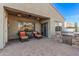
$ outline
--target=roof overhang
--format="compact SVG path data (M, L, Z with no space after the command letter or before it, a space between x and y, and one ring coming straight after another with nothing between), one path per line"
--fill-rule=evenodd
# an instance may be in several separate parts
M19 10L12 8L4 6L4 8L7 12L9 14L17 16L18 14L22 16L21 17L29 18L43 20L41 19L46 20L51 18L40 15L35 14L28 12L20 10Z

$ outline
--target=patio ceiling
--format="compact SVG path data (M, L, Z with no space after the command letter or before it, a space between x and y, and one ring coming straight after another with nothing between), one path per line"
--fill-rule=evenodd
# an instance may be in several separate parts
M51 18L47 17L35 14L23 11L12 8L4 6L4 8L8 13L8 14L20 17L22 17L34 19L41 20L46 20Z

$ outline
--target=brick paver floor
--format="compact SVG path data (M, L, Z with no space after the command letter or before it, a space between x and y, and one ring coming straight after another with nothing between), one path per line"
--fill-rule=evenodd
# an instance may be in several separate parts
M24 42L22 43L18 41L12 41L8 42L7 46L2 50L0 50L0 55L3 56L79 56L79 48L74 46L72 46L65 44L57 42L52 39L51 41L51 39L43 38L44 39L37 40L35 39L34 41L34 39L27 42Z

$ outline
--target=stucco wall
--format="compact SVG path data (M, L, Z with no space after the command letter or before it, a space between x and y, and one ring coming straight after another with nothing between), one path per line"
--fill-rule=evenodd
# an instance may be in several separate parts
M52 18L53 17L53 20L55 18L56 19L60 18L61 20L63 20L62 16L56 11L55 8L51 7L51 5L47 3L36 3L34 4L32 3L31 5L30 3L20 4L20 3L14 3L14 4L9 3L9 4L4 4L4 6L11 7L11 8L19 9L19 10L22 10L27 12L34 13L34 14L38 14L43 16L47 16ZM43 11L43 10L45 10ZM53 16L51 17L51 16Z
M3 17L4 19L3 13L4 11L2 5L0 3L0 48L1 50L4 46L3 35Z
M36 21L35 24L35 31L41 32L41 25L39 21Z
M8 27L8 39L15 39L17 37L16 34L18 30L17 22L16 17L9 15L8 22L9 22Z

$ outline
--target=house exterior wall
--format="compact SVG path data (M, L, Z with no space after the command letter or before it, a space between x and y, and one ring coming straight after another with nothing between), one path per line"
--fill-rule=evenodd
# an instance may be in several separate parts
M14 39L18 36L16 35L18 30L17 21L18 18L14 16L10 15L8 15L8 39L11 40L9 39Z
M3 31L4 33L3 26L3 20L4 16L2 15L4 15L4 11L2 5L0 3L0 48L1 50L4 46L4 40Z
M40 4L39 3L38 4L36 3L36 4L34 4L32 3L32 4L25 3L25 4L19 4L19 3L15 3L15 4L6 4L5 2L4 4L0 4L0 18L2 18L0 19L0 22L2 22L0 23L1 25L0 26L2 26L2 27L1 27L2 29L0 29L1 32L0 35L1 37L0 38L2 39L0 40L0 45L2 43L3 40L5 40L5 39L3 39L3 35L4 35L2 32L3 32L3 14L5 13L3 12L3 6L6 6L9 7L27 12L29 12L29 13L34 13L34 14L42 15L42 16L50 17L50 20L49 20L49 30L48 31L50 32L48 33L49 38L52 38L55 35L55 21L61 22L64 25L64 18L56 11L55 8L51 7L51 5L46 3L44 5L43 3L40 3ZM64 27L63 25L62 27ZM5 33L5 30L4 33ZM1 23L2 23L2 24Z
M35 24L35 31L41 32L41 25L39 21L36 21Z

